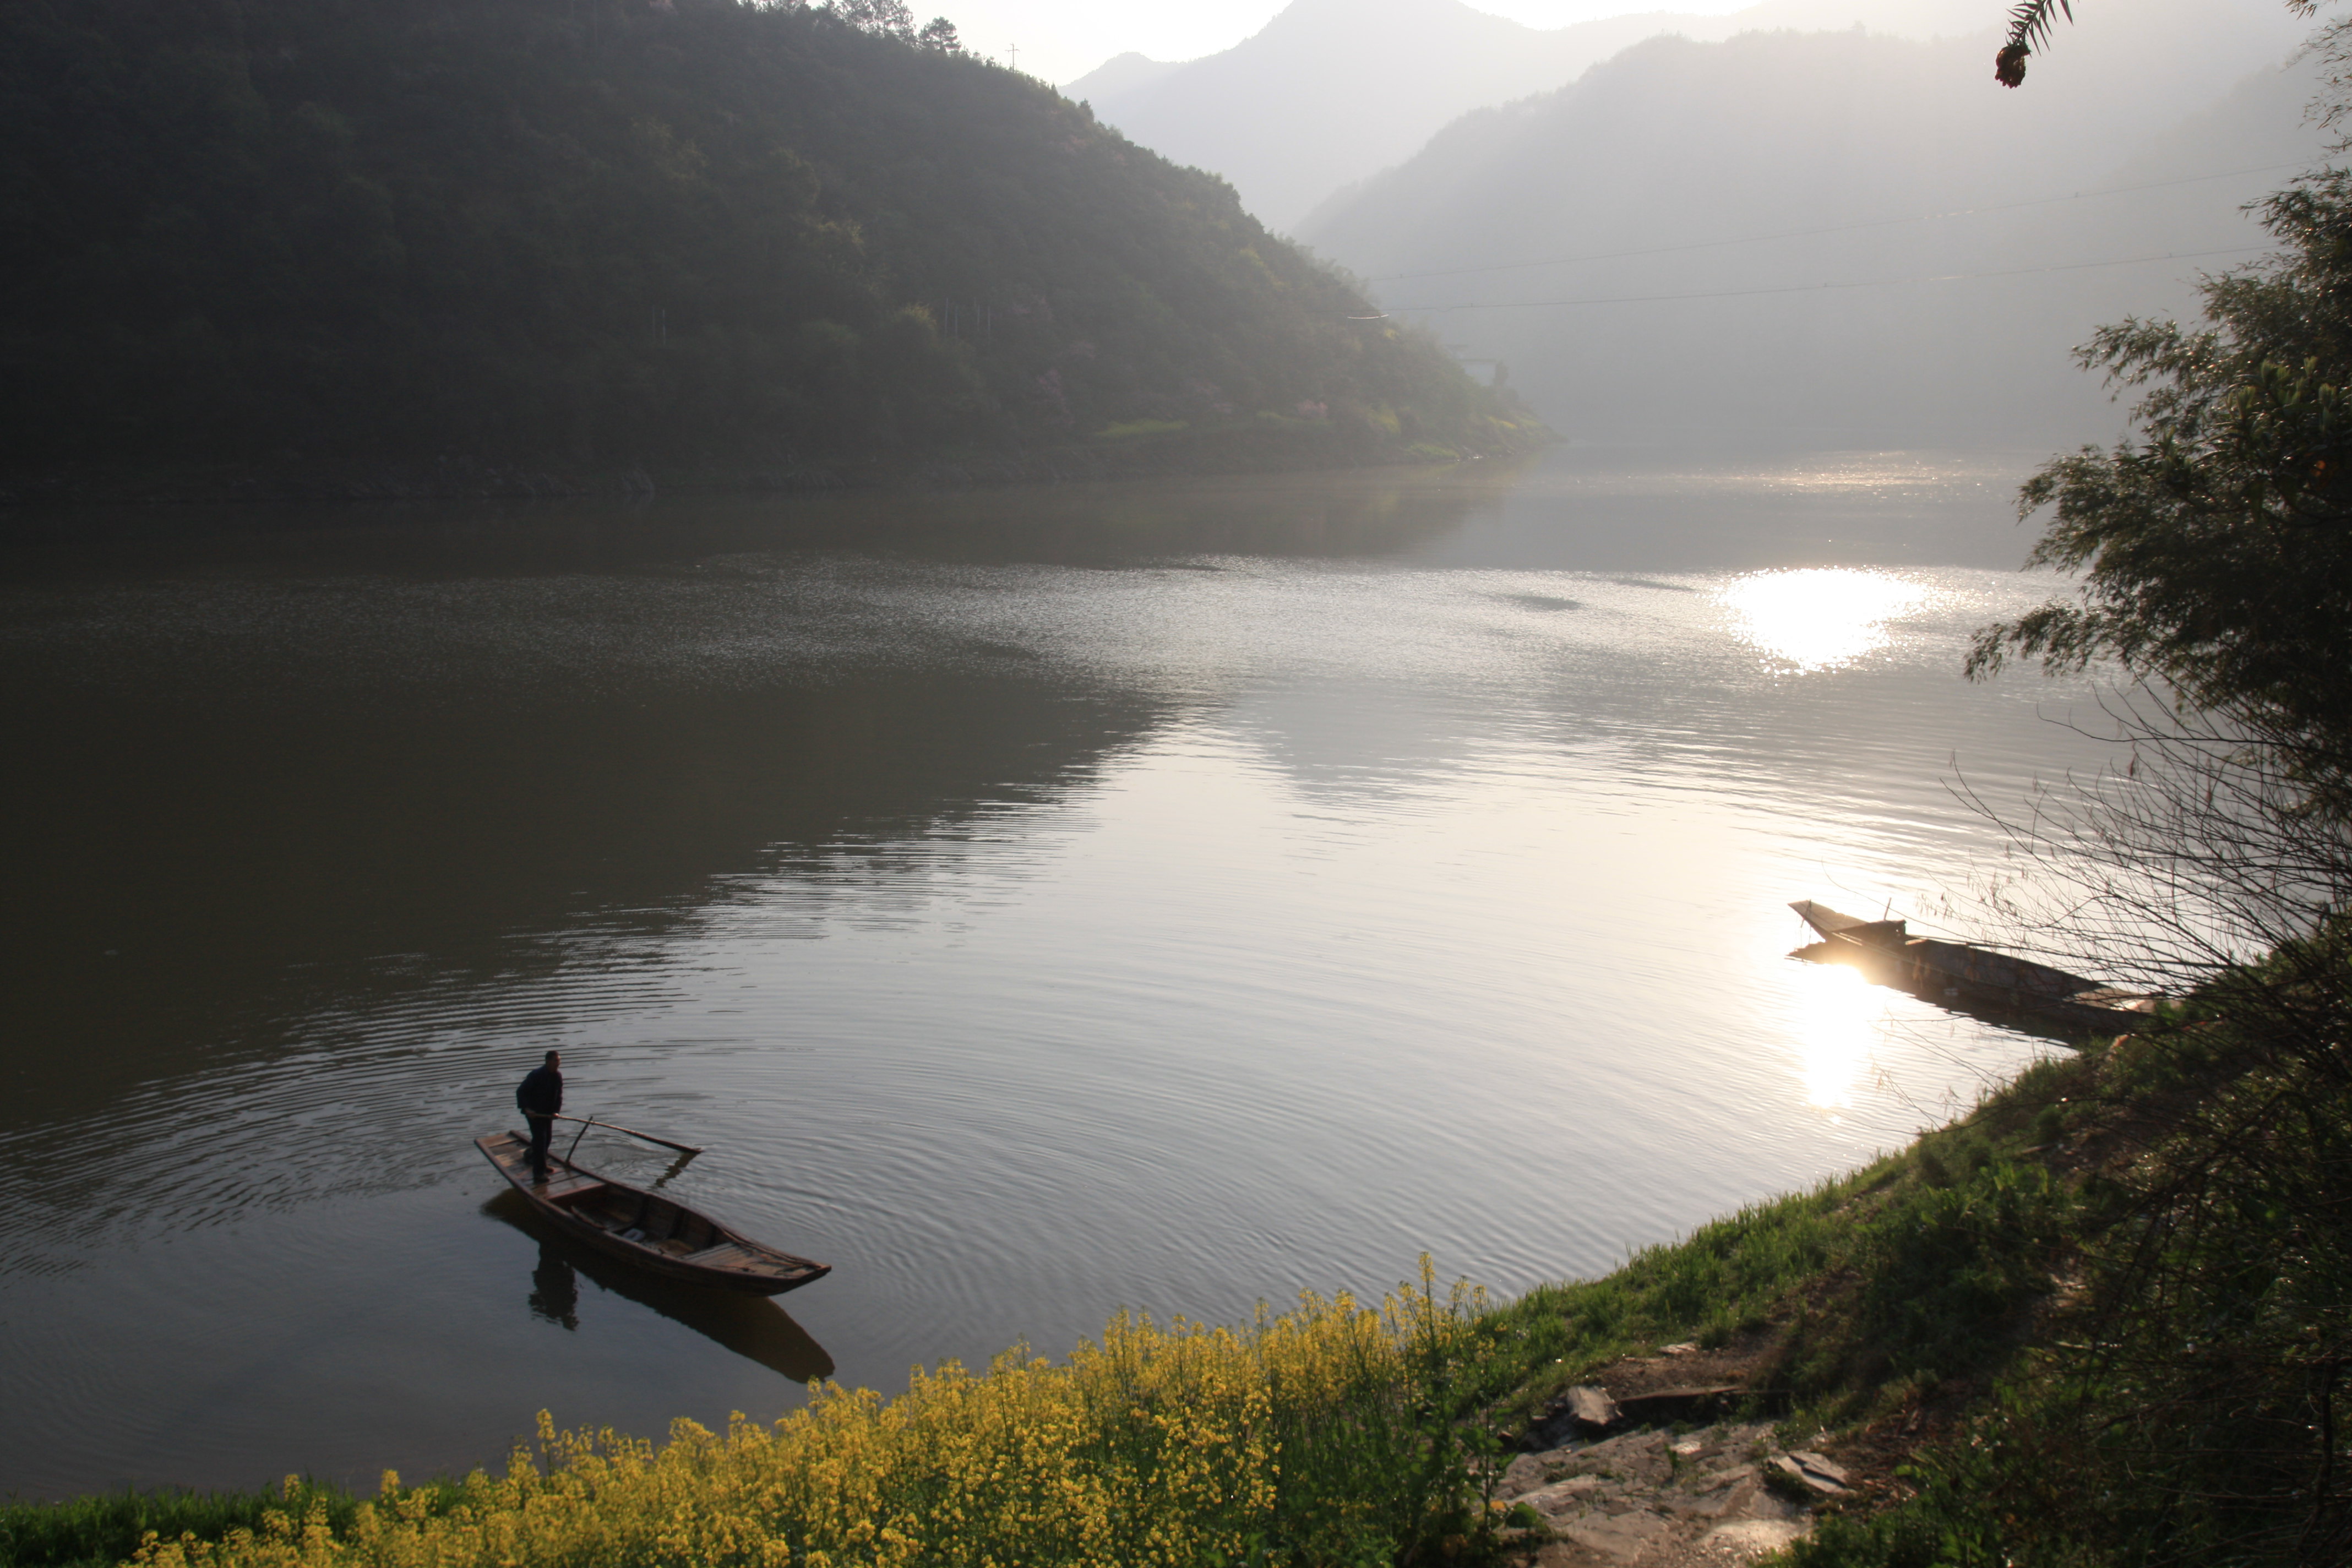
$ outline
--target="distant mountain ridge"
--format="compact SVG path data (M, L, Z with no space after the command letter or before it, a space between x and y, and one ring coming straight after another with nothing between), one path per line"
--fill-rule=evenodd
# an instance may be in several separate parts
M1128 93L1138 91L1183 68L1180 63L1157 61L1139 52L1129 51L1112 58L1066 89L1066 96L1086 102L1098 97L1108 101Z
M1276 232L1298 233L1316 208L1343 188L1411 156L1440 128L1468 111L1562 87L1628 47L1664 33L1709 41L1762 29L1839 30L1853 26L1919 39L1990 33L2002 22L2000 5L1973 0L1772 0L1725 16L1657 10L1538 30L1451 0L1296 0L1257 34L1224 52L1176 65L1125 54L1063 89L1139 143L1231 181L1247 208ZM2306 28L2275 3L2222 0L2210 26L2186 28L2180 40L2215 79L2182 110L2215 96L2238 76L2282 58ZM2087 45L2070 29L2048 60L2037 60L2035 89L2073 68ZM2152 29L2178 26L2181 6L2135 6L2130 20ZM1990 86L1990 44L1979 75Z
M1589 65L1675 24L1704 25L1703 19L1666 14L1613 18L1544 33L1450 0L1296 0L1257 34L1223 53L1147 72L1139 57L1123 57L1067 85L1065 95L1090 103L1098 119L1176 162L1199 167L1232 181L1247 208L1278 232L1287 231L1339 186L1407 157L1443 124L1474 109L1560 85Z
M2317 81L2312 62L2260 71L2192 114L2183 103L2209 77L2180 47L2186 6L2155 4L2052 59L2048 91L2007 93L1982 79L1980 39L1922 43L1859 33L1749 33L1717 44L1654 37L1596 68L1568 88L1462 118L1411 159L1324 207L1302 237L1372 283L1385 308L1432 323L1465 355L1501 359L1540 416L1568 434L1929 443L1990 439L2047 446L2112 437L2120 417L2103 386L2072 364L2068 351L2105 321L2187 309L2196 274L2244 263L2264 237L2240 208L2323 154L2326 137L2301 113Z

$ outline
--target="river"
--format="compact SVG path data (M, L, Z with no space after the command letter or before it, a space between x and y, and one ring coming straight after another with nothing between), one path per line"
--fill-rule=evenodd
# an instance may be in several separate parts
M818 1375L892 1390L913 1364L1067 1349L1119 1308L1230 1322L1305 1289L1378 1294L1433 1253L1438 1270L1504 1291L1612 1268L1628 1250L1864 1162L2050 1046L1790 959L1793 898L1928 918L2000 867L2000 834L1953 786L2002 807L2104 752L2063 723L2087 692L2028 673L1972 686L1957 674L1970 628L2045 597L2008 501L2033 454L1843 453L1796 459L1560 448L1533 465L898 496L657 498L645 502L17 513L0 543L7 1037L0 1121L0 1494L427 1475L499 1462L536 1415L642 1434L793 1408ZM709 1147L667 1188L835 1271L773 1305L647 1286L538 1235L470 1141L513 1124L512 1086L549 1047L564 1051L570 1108ZM592 1132L582 1163L648 1182L671 1168L667 1152Z

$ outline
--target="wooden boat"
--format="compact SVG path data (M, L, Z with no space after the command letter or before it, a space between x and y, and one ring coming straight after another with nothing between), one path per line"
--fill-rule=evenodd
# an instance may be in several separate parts
M1790 906L1824 940L1797 955L1820 961L1851 963L1881 983L1897 985L1934 1002L1958 1001L1981 1007L2040 1016L2086 1032L2115 1033L2147 1028L2155 1022L2156 997L2088 980L2038 963L1970 944L1909 935L1905 919L1865 921L1809 900L1798 900Z
M527 1137L511 1131L476 1139L478 1148L538 1212L562 1230L604 1253L665 1278L768 1296L793 1289L824 1277L831 1268L749 1238L677 1200L600 1175L550 1153L548 1182L534 1182L529 1164Z
M648 1309L702 1335L729 1351L803 1384L835 1374L835 1364L824 1349L775 1300L739 1291L711 1289L672 1279L632 1267L576 1239L569 1230L541 1218L534 1206L516 1190L502 1188L480 1206L481 1213L530 1237L539 1247L530 1297L534 1313L562 1322L581 1309L578 1278L583 1276L600 1289Z

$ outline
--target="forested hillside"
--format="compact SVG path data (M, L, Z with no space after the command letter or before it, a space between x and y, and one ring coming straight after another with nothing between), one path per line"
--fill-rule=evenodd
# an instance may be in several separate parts
M1437 446L1495 449L1517 433L1436 346L1375 319L1354 291L1263 230L1223 183L1135 148L1044 85L866 16L704 0L53 0L0 10L0 244L12 304L0 332L0 465L19 475L77 466L545 460L577 464L892 462L954 452L1179 446L1170 460L1337 461Z

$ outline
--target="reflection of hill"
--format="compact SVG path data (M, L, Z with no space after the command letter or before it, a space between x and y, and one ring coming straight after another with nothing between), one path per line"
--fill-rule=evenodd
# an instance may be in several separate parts
M679 1284L635 1272L547 1228L520 1196L508 1188L485 1203L480 1212L534 1237L540 1248L526 1300L531 1314L569 1330L577 1330L581 1317L575 1275L583 1275L602 1289L644 1306L701 1334L731 1352L803 1384L833 1374L835 1361L782 1308L771 1299Z
M340 1015L382 1021L425 988L482 984L480 1007L513 995L510 984L676 930L744 874L783 874L818 891L902 878L912 860L893 847L1061 788L1162 719L1168 700L1052 670L1027 649L956 629L958 563L931 574L921 560L1123 564L1212 551L1348 555L1404 549L1442 534L1493 498L1504 464L1428 470L917 497L743 498L604 509L433 510L407 522L377 510L300 527L257 525L249 514L214 531L136 518L17 550L6 606L18 635L0 647L0 709L13 758L0 780L14 895L0 912L0 968L21 1040L10 1120L68 1123L144 1078L278 1052Z
M17 770L9 791L9 819L41 829L10 855L17 892L4 920L15 1021L80 1079L113 1079L82 1052L174 1054L204 1013L285 1004L280 977L309 965L332 975L378 954L407 954L434 968L507 968L534 961L500 937L591 918L606 933L658 932L682 919L716 877L757 869L772 847L809 847L854 863L866 847L1053 785L1151 721L1150 708L1103 691L1077 692L985 670L857 673L830 684L727 691L610 690L508 703L345 689L159 704L117 691L11 704L10 730L39 771Z
M323 1013L379 1010L406 989L467 977L508 983L563 962L553 945L513 939L569 929L626 941L676 929L724 879L807 858L838 881L891 875L877 847L1056 786L1155 721L1150 700L1027 676L1004 658L954 669L872 668L717 690L610 668L578 670L575 689L489 696L383 689L362 649L347 647L330 684L256 683L234 668L154 669L133 658L100 689L82 683L45 696L16 671L5 712L17 759L5 784L13 894L0 918L0 959L17 1039L15 1107L41 1120L76 1113L60 1101L110 1096L142 1078L195 1065L205 1047L273 1047ZM423 637L376 657L407 663L450 653Z
M625 502L389 504L306 512L287 509L75 510L46 525L37 515L8 519L6 574L89 581L205 569L383 573L425 577L590 571L683 562L728 552L843 550L937 562L1123 565L1203 552L1291 557L1360 557L1424 546L1507 494L1527 460L1484 459L1460 465L914 492L863 490L815 495L685 495Z

